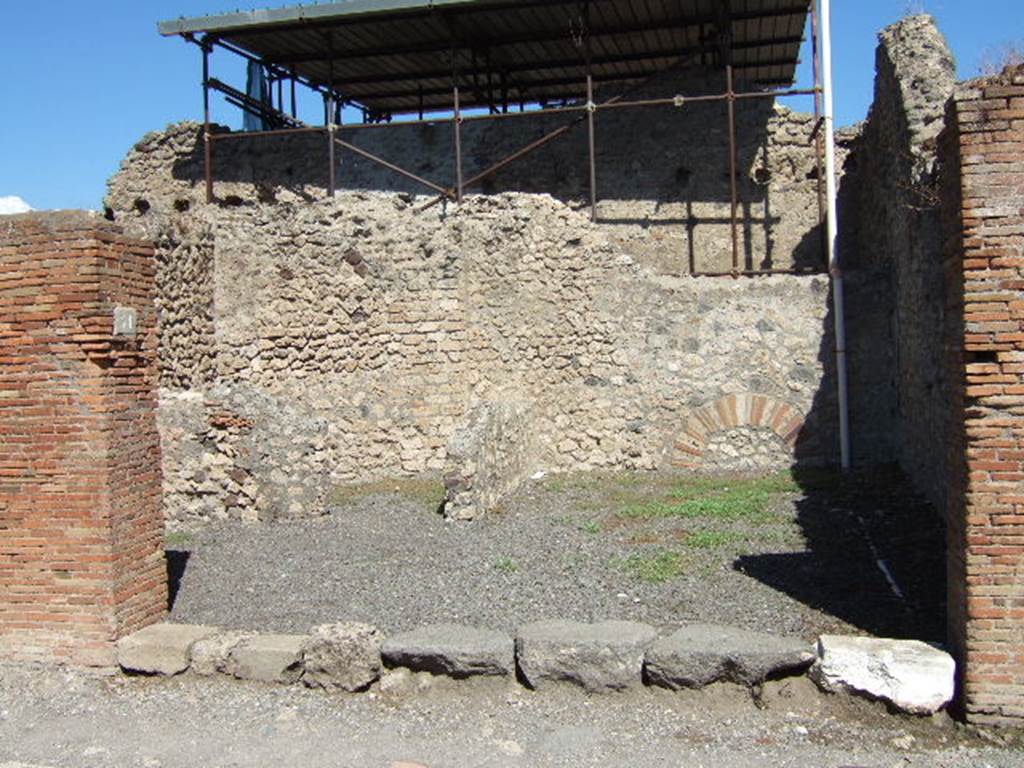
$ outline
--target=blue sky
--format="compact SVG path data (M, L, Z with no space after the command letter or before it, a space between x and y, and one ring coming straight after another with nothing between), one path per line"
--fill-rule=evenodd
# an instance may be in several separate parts
M0 32L0 103L4 104L0 126L0 196L19 195L35 208L99 208L108 178L129 148L145 133L182 119L202 117L198 49L174 38L161 38L156 31L157 20L250 8L243 0L100 0L19 0L5 3ZM877 31L908 12L926 11L936 16L958 60L960 77L974 77L985 54L1014 43L1024 50L1024 11L1020 0L833 0L837 120L843 125L864 118L872 96L874 51ZM238 83L241 70L222 53L215 62L215 75ZM214 118L237 127L240 121L236 111L216 99ZM809 65L802 65L803 79L810 81ZM287 4L273 1L255 7Z

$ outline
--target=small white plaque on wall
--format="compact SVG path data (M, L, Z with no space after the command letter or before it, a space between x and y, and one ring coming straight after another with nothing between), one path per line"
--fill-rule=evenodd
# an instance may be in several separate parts
M115 336L127 336L132 337L136 335L137 327L137 314L135 309L123 307L115 307L114 312L114 325L113 332Z

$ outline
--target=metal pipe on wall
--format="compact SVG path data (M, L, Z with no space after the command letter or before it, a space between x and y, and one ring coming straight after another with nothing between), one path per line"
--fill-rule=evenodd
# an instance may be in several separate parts
M823 118L825 149L825 176L827 207L827 245L829 268L832 284L837 386L838 394L841 466L845 470L850 469L850 446L844 291L843 278L837 250L837 196L835 168L835 139L832 66L831 15L830 0L820 0L821 43L824 111Z

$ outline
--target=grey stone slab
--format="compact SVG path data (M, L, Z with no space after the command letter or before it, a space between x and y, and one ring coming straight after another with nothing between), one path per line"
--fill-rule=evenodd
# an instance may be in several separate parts
M947 652L921 641L849 636L822 635L818 643L818 658L810 675L821 688L830 692L844 691L886 701L901 711L922 715L932 714L948 704L954 695L955 661Z
M304 685L332 690L358 691L366 688L378 678L382 669L381 648L384 637L374 626L356 622L342 622L317 626L312 630L303 647Z
M254 633L241 631L229 631L218 633L198 640L192 645L190 653L191 662L190 666L192 672L201 676L209 676L225 672L230 654L233 648L243 640L251 637Z
M447 623L426 626L390 637L383 643L382 656L387 665L459 678L481 675L512 675L515 670L515 644L511 637L501 632Z
M534 689L555 682L575 684L591 692L622 690L641 686L643 661L646 650L658 635L651 626L629 621L608 621L592 624L558 620L529 623L518 630L516 641L517 664L526 682Z
M243 640L231 650L226 670L239 679L289 684L297 681L303 672L303 650L309 638L303 635L277 634L267 634L254 636Z
M692 624L684 627L654 643L646 653L645 674L648 683L676 690L683 688L699 688L716 681L727 681L749 686L758 684L769 678L802 672L812 664L816 656L811 646L800 639L783 637L726 626L706 624Z
M181 624L162 623L152 625L119 640L117 644L117 652L118 664L125 670L150 674L173 675L184 671L189 668L191 648L195 642L216 634L219 630L215 627Z

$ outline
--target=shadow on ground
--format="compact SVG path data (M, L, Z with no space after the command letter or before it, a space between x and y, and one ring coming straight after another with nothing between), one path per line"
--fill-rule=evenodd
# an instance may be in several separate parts
M168 585L168 611L172 610L181 586L181 582L186 570L190 555L189 551L167 549L165 553Z
M806 552L740 556L733 564L737 570L816 609L830 614L873 635L939 641L945 638L945 543L943 522L930 505L911 490L910 483L897 468L889 467L843 476L816 470L793 470L804 496L796 502L797 520L808 543Z

